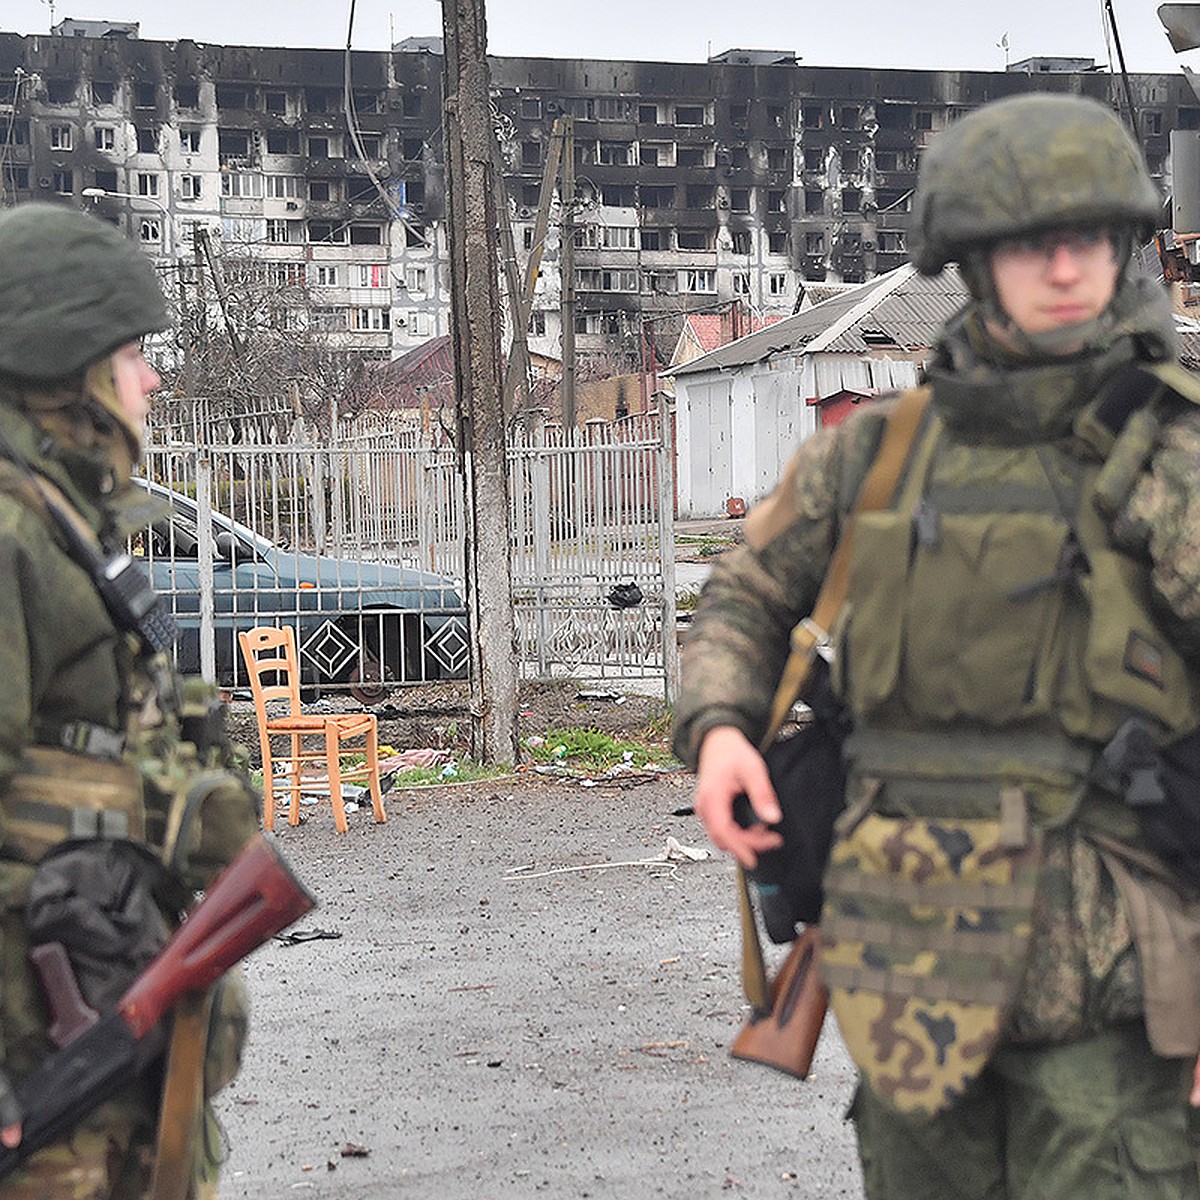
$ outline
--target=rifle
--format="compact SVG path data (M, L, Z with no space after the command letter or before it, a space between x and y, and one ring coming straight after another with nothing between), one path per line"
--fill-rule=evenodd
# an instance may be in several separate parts
M88 1113L110 1097L152 1061L161 1047L161 1039L149 1036L183 994L204 990L247 954L314 907L315 901L267 839L260 835L251 841L223 872L109 1014L103 1016L50 1055L14 1088L22 1113L22 1142L14 1149L0 1148L0 1178L7 1176L36 1151L64 1136Z

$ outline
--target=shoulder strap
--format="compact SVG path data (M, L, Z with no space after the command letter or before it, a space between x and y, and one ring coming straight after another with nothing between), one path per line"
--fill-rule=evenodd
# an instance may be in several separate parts
M829 632L844 601L848 586L850 548L856 514L888 507L932 395L932 389L927 386L903 392L888 415L882 439L834 551L811 616L796 625L791 634L791 650L774 698L768 729L761 745L764 750L773 740L803 688L818 650L828 644ZM737 888L742 940L741 976L745 996L759 1016L771 1011L771 992L746 872L739 864L737 871Z
M928 386L903 392L889 413L881 442L833 553L811 615L795 626L790 637L791 650L776 692L766 733L761 744L763 749L771 743L800 694L818 650L828 644L830 630L845 599L848 585L850 551L856 515L861 512L883 509L889 505L932 394Z

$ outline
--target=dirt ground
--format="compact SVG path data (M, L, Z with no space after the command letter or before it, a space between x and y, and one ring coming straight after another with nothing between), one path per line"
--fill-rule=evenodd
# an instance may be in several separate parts
M693 1198L723 1194L815 1200L862 1196L851 1128L842 1118L853 1087L852 1068L829 1019L811 1079L804 1084L727 1056L743 1015L732 869L722 858L665 862L669 837L690 848L708 847L695 816L677 814L690 803L690 777L680 772L595 782L527 773L493 781L389 792L387 824L375 825L368 809L352 814L349 834L337 836L327 807L311 808L299 828L276 824L278 845L320 902L297 926L308 939L264 946L247 964L254 1013L246 1065L218 1103L232 1146L221 1191L224 1200L273 1200L298 1194L341 1200L399 1197ZM662 704L651 697L581 700L572 687L522 695L523 733L565 724L627 732L661 716ZM452 719L430 699L427 713L380 725L392 745L425 743Z

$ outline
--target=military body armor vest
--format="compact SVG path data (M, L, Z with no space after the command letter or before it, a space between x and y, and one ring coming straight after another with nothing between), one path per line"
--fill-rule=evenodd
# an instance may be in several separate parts
M1107 833L1136 835L1136 823L1121 802L1119 780L1104 775L1101 752L1132 712L1146 716L1166 743L1200 726L1198 681L1151 618L1148 566L1113 549L1095 499L1098 489L1112 502L1112 472L1077 439L959 438L933 410L912 452L892 510L862 514L856 525L848 601L836 632L835 681L856 722L847 744L849 810L826 877L823 968L847 1046L877 1094L903 1112L927 1116L954 1102L988 1061L1018 990L1031 937L1043 830L1079 817L1096 818ZM1144 461L1127 473L1130 488Z

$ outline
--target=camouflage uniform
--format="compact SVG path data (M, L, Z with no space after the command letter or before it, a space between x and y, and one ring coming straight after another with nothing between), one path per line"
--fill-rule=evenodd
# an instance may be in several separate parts
M870 1200L922 1197L1200 1197L1186 1098L1200 1037L1200 904L1149 854L1132 811L1094 768L1126 709L1155 704L1115 677L1138 672L1097 649L1109 621L1125 621L1131 604L1152 608L1163 656L1143 664L1163 696L1163 739L1190 734L1200 722L1200 495L1200 387L1175 369L1172 324L1161 293L1146 281L1125 278L1084 353L1066 358L1010 351L991 338L983 319L996 313L985 261L969 238L1011 236L1029 228L1032 190L1023 210L967 214L956 245L918 204L911 243L918 266L935 271L950 257L963 261L976 300L944 330L930 372L932 408L907 465L894 511L858 521L847 608L835 637L835 679L856 720L847 748L850 810L826 875L824 968L844 1038L864 1077L853 1107ZM839 532L882 435L882 404L804 442L775 492L747 517L745 545L719 560L701 598L686 649L675 748L693 764L706 731L730 724L758 742L794 624L810 611ZM1155 372L1156 433L1137 455L1096 427L1096 408L1133 366ZM1019 125L1032 143L1074 146L1078 101L1025 97ZM1154 211L1140 192L1124 212L1058 209L1045 228L1110 221L1120 231ZM1063 513L1073 509L1090 567L1082 584L1061 559ZM986 117L966 125L940 161L952 161L975 134L1009 154ZM921 567L926 548L955 548L959 561ZM1045 534L1044 572L1020 557ZM1093 156L1119 176L1116 152ZM1003 611L1020 597L1020 620Z
M129 478L141 446L119 405L107 352L165 324L161 295L150 263L115 230L71 210L29 204L0 216L0 433L0 671L0 1067L7 1080L20 1080L49 1052L46 1005L27 959L26 901L42 853L89 822L160 851L170 845L175 916L258 828L255 798L242 777L226 770L226 747L200 747L185 739L182 726L190 697L205 707L211 696L174 678L166 655L149 653L132 634L117 628L89 573L76 562L47 517L38 487L10 459L15 453L110 553L157 514ZM148 1183L158 1115L158 1086L149 1073L88 1116L70 1137L33 1155L23 1169L0 1182L0 1196L87 1199L143 1196ZM240 980L233 979L219 1023L225 1035L212 1066L226 1083L235 1069L241 1043L231 1046L228 1031L245 1023ZM194 1197L212 1193L220 1147L208 1136L195 1165ZM174 819L189 787L204 781L206 791L177 839Z

